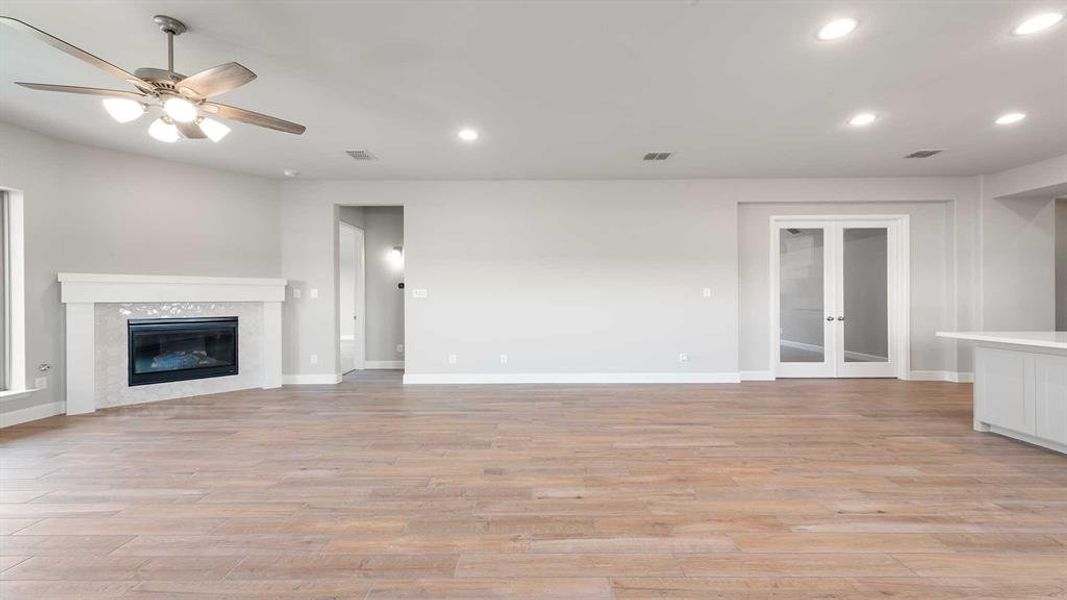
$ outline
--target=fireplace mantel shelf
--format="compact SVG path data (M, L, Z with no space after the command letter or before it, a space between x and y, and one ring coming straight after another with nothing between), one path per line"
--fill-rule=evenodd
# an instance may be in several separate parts
M280 387L282 378L281 339L281 303L285 301L286 279L117 274L58 273L61 290L61 300L66 306L66 327L67 415L95 411L94 341L95 333L95 305L105 303L238 302L263 303L263 362L262 388Z
M63 303L179 302L280 302L285 300L286 279L149 275L69 273L59 273L58 278L61 285L61 299Z

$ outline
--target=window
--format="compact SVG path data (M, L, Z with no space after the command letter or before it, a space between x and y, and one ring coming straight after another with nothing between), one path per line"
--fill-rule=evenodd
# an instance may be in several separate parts
M0 400L16 399L30 392L26 384L24 263L23 244L23 194L16 190L0 188Z

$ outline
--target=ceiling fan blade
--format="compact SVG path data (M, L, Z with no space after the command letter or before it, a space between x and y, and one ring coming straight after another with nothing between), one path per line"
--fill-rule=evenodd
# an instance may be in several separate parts
M36 83L16 82L17 85L31 89L45 91L61 92L109 97L120 98L126 98L138 101L144 100L147 96L139 93L121 90L60 85Z
M0 15L0 22L20 31L27 33L53 47L138 87L147 90L153 90L151 85L132 74L86 51L17 19Z
M190 94L200 98L207 98L222 94L248 83L256 78L256 74L239 63L231 62L210 68L185 78L174 85L181 92Z
M306 127L302 125L267 115L218 103L206 102L201 105L203 111L215 114L224 118L288 133L299 135L306 131Z
M191 139L201 139L207 137L198 124L194 122L177 122L176 120L175 124L183 137Z

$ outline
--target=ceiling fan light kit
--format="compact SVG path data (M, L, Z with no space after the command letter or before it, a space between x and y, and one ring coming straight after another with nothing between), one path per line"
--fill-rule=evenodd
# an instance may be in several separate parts
M174 37L187 31L186 24L169 16L158 15L153 18L167 38L167 69L142 67L130 73L79 48L17 19L0 16L0 22L30 35L47 44L106 72L138 88L136 92L121 90L20 82L15 82L20 86L37 90L100 96L104 97L103 105L108 114L119 123L131 122L158 108L162 113L148 128L149 135L160 142L172 143L182 139L208 139L219 143L230 131L229 127L208 115L298 135L307 129L302 125L267 115L210 101L213 97L235 89L255 79L257 75L237 62L225 63L188 76L174 71Z

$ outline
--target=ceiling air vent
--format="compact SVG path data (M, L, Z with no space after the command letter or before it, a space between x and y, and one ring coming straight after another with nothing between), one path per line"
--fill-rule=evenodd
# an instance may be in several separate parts
M345 153L354 159L360 161L373 161L379 158L369 151L365 150L350 150Z
M645 154L643 158L644 161L662 161L666 160L671 156L672 152L651 152Z
M940 149L929 149L925 150L918 150L904 157L910 159L915 158L922 159L931 157L944 151Z

